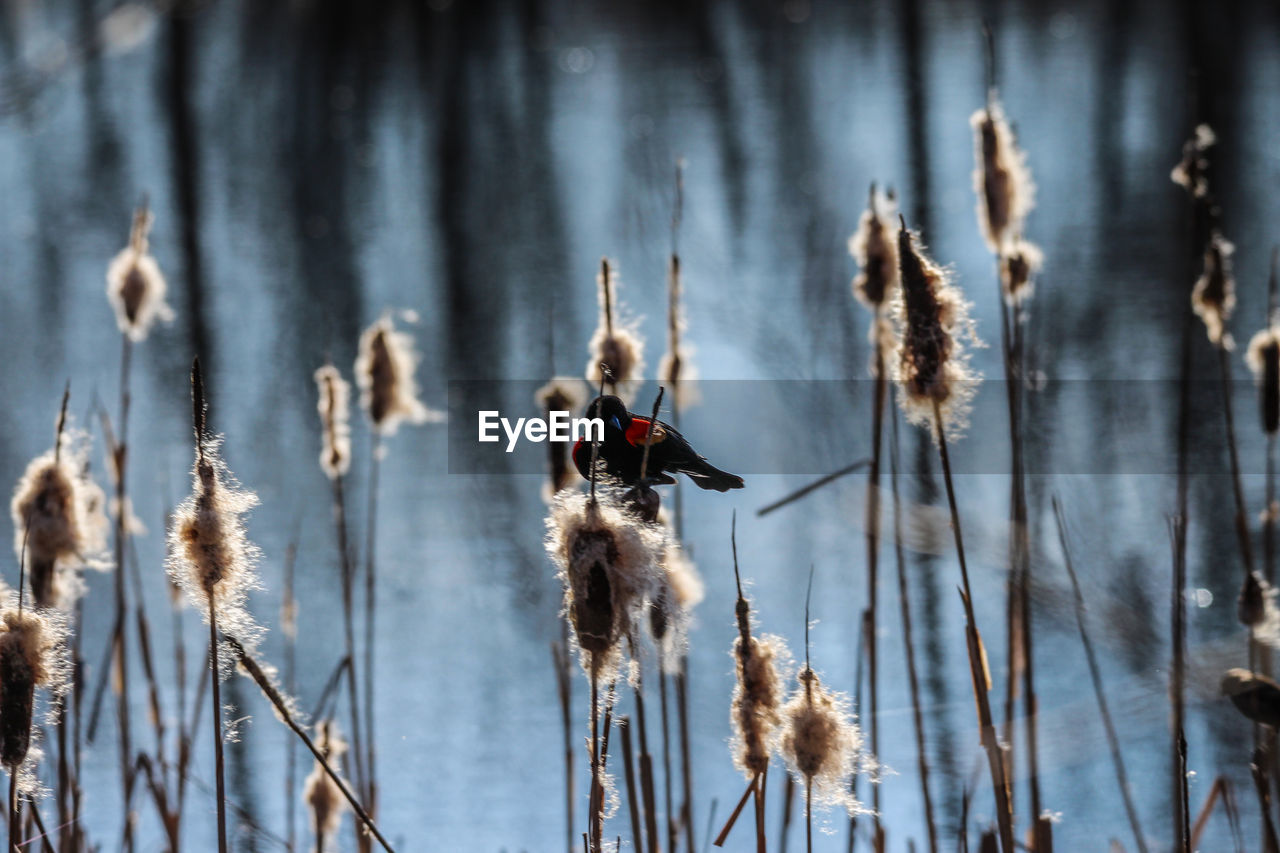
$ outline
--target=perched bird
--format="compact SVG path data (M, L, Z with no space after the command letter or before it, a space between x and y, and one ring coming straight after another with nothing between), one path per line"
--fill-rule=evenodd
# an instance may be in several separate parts
M604 436L598 447L597 467L599 471L628 485L635 485L640 478L645 446L651 419L630 413L620 398L610 395L598 397L587 407L586 416L604 421ZM675 480L670 473L684 473L700 488L722 492L743 487L743 478L715 468L700 455L677 430L658 420L653 426L645 478L651 484L673 484ZM572 454L575 465L584 478L590 479L593 443L580 438L574 445Z

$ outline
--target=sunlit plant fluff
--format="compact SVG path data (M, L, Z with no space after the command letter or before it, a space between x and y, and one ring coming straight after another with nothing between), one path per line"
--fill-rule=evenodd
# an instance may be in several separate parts
M316 853L324 853L340 829L342 818L349 805L342 791L320 762L316 761L304 784L303 799L312 814L312 824L316 837ZM327 720L319 723L316 728L315 746L326 759L332 767L339 767L348 745L342 737L335 721Z
M975 136L975 155L974 188L978 198L977 211L980 228L990 251L998 255L1006 254L1013 240L1022 233L1024 219L1034 206L1035 187L1026 163L1025 153L1018 147L1016 139L993 89L989 94L987 105L973 114L969 120Z
M414 374L420 358L413 348L413 337L395 329L390 314L385 314L361 335L354 371L361 394L360 403L377 432L384 436L394 435L403 421L413 424L442 421L443 414L430 409L418 399L418 389Z
M736 681L731 703L731 750L735 767L748 779L764 772L777 746L778 729L782 722L783 688L779 670L788 668L791 656L782 637L770 634L758 636L740 633L735 639L731 652L735 662Z
M351 448L349 416L350 387L337 368L329 363L316 370L314 375L318 392L317 410L320 416L322 429L322 448L320 456L321 468L329 479L336 479L345 475L349 469L351 458Z
M10 593L6 598L0 618L0 762L10 774L18 774L19 789L30 796L39 792L34 771L39 752L33 748L33 729L36 688L43 689L54 697L63 695L69 685L70 669L66 643L67 629L64 615L54 611L38 611L29 607L19 608L16 594Z
M783 722L779 740L780 753L795 777L808 787L814 801L823 805L844 807L851 815L863 812L864 808L852 794L850 780L856 771L874 764L873 759L863 753L863 737L849 710L850 704L847 696L824 688L816 673L806 666L798 674L799 685L782 709Z
M218 454L219 438L201 438L193 471L193 492L174 511L169 528L167 569L171 579L183 589L190 605L200 613L207 625L211 600L220 632L234 638L247 648L252 648L262 633L245 607L248 592L259 587L256 569L261 552L247 537L243 516L259 502L256 495L241 488Z
M580 413L588 400L581 379L555 377L535 391L535 402L543 413L555 411L567 411L575 414ZM547 442L550 464L550 482L542 494L549 503L556 493L572 485L581 479L574 465L570 464L566 444L559 442Z
M901 286L895 304L895 315L901 334L893 361L893 377L899 388L899 402L909 422L932 427L936 438L939 427L949 435L957 435L966 426L968 411L980 378L970 369L964 343L980 345L968 315L968 305L957 288L950 283L947 272L936 265L917 248L915 238L904 225L899 229L898 242ZM935 424L935 406L945 423Z
M650 605L650 626L664 671L674 674L679 671L681 658L687 648L688 634L694 607L702 601L705 593L704 586L695 566L672 534L666 541Z
M1271 325L1256 333L1251 339L1245 354L1246 362L1259 386L1260 392L1261 413L1264 432L1273 437L1280 428L1280 326Z
M595 388L603 378L614 392L625 399L636 380L640 379L644 366L644 341L631 323L622 321L617 305L617 277L606 258L597 277L600 312L599 323L589 343L589 360L586 366L586 378ZM602 376L602 365L607 368L608 376Z
M1245 717L1255 722L1275 728L1280 728L1280 685L1270 678L1243 668L1233 668L1226 672L1221 681L1221 690Z
M1208 161L1206 153L1216 142L1216 136L1208 124L1201 124L1196 127L1192 137L1184 143L1182 159L1176 164L1171 173L1171 180L1186 190L1193 198L1201 199L1207 196L1209 187L1207 177Z
M1237 601L1237 615L1240 622L1250 628L1253 639L1275 648L1280 648L1280 609L1277 605L1277 590L1255 571L1248 574Z
M868 206L860 218L858 229L849 239L848 249L860 269L852 284L854 294L861 302L874 310L892 301L898 282L897 243L895 233L897 210L896 201L892 195L879 192L873 183L869 192Z
M103 490L90 478L87 467L88 437L83 433L64 430L59 437L60 451L50 450L32 460L17 485L11 504L15 552L19 560L24 560L33 602L37 608L70 608L84 588L77 571L85 568L104 570L112 566L107 551L108 521L104 511L105 503Z
M119 330L132 341L139 342L145 339L156 321L169 322L174 315L166 302L167 284L155 260L149 253L149 232L154 218L148 208L144 206L135 211L128 245L116 255L109 265L106 276L108 298L115 312Z
M1007 304L1013 307L1021 306L1034 295L1034 277L1038 273L1043 262L1043 254L1036 245L1022 238L1014 239L1005 254L1000 258L1000 274L1003 294Z
M601 496L593 500L586 494L564 491L557 496L548 519L547 549L558 569L558 576L565 588L565 612L582 655L582 664L593 680L616 676L621 659L621 640L637 640L637 621L643 616L643 606L655 592L666 539L659 525L645 523Z
M1235 283L1231 269L1231 256L1234 250L1234 246L1215 231L1205 249L1203 272L1194 287L1191 298L1194 311L1204 321L1209 340L1215 345L1230 349L1234 345L1226 327L1236 304Z

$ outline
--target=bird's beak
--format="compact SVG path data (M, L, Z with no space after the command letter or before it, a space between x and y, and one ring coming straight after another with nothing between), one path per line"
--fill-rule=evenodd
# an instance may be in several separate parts
M615 415L610 418L609 423L613 428L619 431L622 431L622 429L619 418Z

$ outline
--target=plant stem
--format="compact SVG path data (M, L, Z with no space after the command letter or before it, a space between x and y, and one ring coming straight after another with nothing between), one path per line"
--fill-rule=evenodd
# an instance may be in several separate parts
M221 720L220 687L217 616L212 585L208 585L206 590L209 606L210 654L209 661L212 685L212 718L214 735L218 847L219 853L228 853L226 818L225 768L224 761L222 724Z
M124 824L123 849L130 852L133 847L131 804L133 781L127 642L127 597L125 571L126 544L128 535L127 516L127 434L130 403L130 373L132 346L128 335L122 335L118 437L114 450L116 480L115 557L115 630L113 641L115 659L114 664L119 675L118 719L123 800Z
M970 660L972 683L976 698L981 740L988 757L997 813L1002 853L1014 853L1015 849L1004 758L996 736L989 703L989 684L981 638L977 628L963 542L963 536L955 493L944 425L940 405L934 400L934 424L962 580L961 598L965 610L967 645Z
M356 786L368 799L370 787L366 782L365 769L365 757L362 753L364 732L361 727L360 708L355 668L356 654L354 623L354 567L351 560L348 543L343 476L333 477L333 518L340 561L343 602L343 624L345 653L350 663L346 670L349 702L351 708L353 740L352 750Z
M375 650L377 593L376 572L376 528L381 458L384 447L382 437L375 430L372 441L368 500L366 556L366 589L364 687L367 763L367 802L371 814L376 816L378 796L376 777L375 716Z
M873 755L879 755L878 720L878 656L877 652L878 594L878 558L879 554L881 454L884 407L887 383L885 360L879 332L881 308L877 305L873 321L872 334L875 350L875 370L871 433L872 447L871 463L867 482L865 532L866 537L868 622L867 655L869 674L870 718L869 723L870 750ZM872 785L872 803L873 839L881 839L881 785Z

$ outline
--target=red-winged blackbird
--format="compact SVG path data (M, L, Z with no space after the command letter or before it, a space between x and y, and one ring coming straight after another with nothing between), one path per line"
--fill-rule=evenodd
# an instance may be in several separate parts
M598 444L597 470L628 485L634 485L639 481L646 440L651 419L628 412L624 403L616 396L607 395L597 398L587 407L586 416L604 421L604 439ZM645 480L652 484L672 484L676 481L668 472L685 474L700 488L722 492L743 487L743 478L715 468L699 455L676 429L658 420L653 428ZM584 478L590 478L592 442L580 439L575 444L572 453L575 465Z

